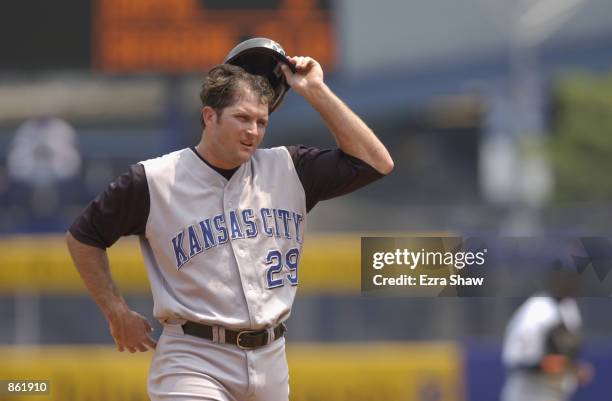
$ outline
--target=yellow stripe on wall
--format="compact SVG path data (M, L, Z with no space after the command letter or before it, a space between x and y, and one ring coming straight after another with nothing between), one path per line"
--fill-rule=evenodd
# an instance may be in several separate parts
M31 291L37 291L45 293L80 293L85 292L85 288L69 256L63 236L59 235L37 236L22 236L0 237L0 292ZM121 290L127 293L150 293L148 281L136 238L124 238L108 250L112 268L112 273Z
M452 343L405 343L307 344L293 345L289 343L287 350L290 369L290 391L292 400L361 401L391 401L395 400L410 401L436 400L441 401L464 401L464 389L462 377L462 360L460 347Z
M73 401L89 400L110 401L143 401L148 400L146 392L146 381L152 353L133 354L117 352L115 348L106 346L62 346L58 347L0 347L0 354L3 362L0 366L0 377L9 380L49 380L49 395L20 395L0 396L0 400L15 401L38 399L42 400Z
M18 291L33 291L47 293L83 293L85 288L71 260L66 248L63 236L11 236L0 238L0 292L7 293ZM307 238L300 264L299 276L300 280L300 292L359 292L360 284L359 264L360 260L360 238L358 234L344 234L342 235L312 235ZM134 294L150 294L150 289L137 238L123 238L108 250L113 276L122 292Z
M33 235L31 236L10 236L0 237L0 292L33 291L45 293L83 293L85 288L71 260L66 248L63 235ZM299 293L317 292L328 293L356 293L360 291L360 242L362 233L320 234L312 233L306 237L299 267ZM108 250L113 276L122 292L133 294L150 294L150 289L137 237L125 237Z
M433 400L444 401L464 401L460 347L451 343L363 343L343 344L289 343L287 349L290 372L290 400L295 401L392 401L396 400L409 401ZM100 401L133 401L148 400L146 392L146 380L152 353L118 353L114 347L68 346L39 348L17 347L0 347L3 362L0 366L0 378L19 380L50 380L50 394L38 396L40 400L75 401L95 400ZM33 399L32 396L0 396L0 400L20 401Z

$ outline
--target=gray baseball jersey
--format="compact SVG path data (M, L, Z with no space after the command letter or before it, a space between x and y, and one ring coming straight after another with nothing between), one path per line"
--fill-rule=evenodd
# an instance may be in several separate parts
M258 150L251 161L234 170L222 170L209 165L191 148L137 164L107 187L77 218L70 228L72 235L81 242L100 248L108 248L123 235L139 234L155 301L155 316L161 321L177 317L243 328L256 328L287 319L298 280L297 264L303 240L306 215L318 202L351 192L383 176L365 163L338 150L322 150L301 145ZM280 293L280 298L269 298L271 293ZM256 263L263 270L253 270Z
M259 329L275 325L288 318L298 282L298 264L303 242L306 212L305 193L286 147L257 150L249 161L240 166L229 181L204 163L188 148L159 158L142 162L145 168L150 196L150 211L145 234L141 239L141 245L150 280L155 303L154 314L160 321L169 318L182 318L193 321L217 324L230 328L244 328Z

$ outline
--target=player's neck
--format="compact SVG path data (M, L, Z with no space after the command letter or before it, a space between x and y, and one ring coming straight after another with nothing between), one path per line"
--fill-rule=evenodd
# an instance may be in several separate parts
M232 172L238 169L240 166L232 166L228 164L221 161L215 159L213 155L211 155L206 151L206 147L201 142L193 148L196 153L202 161L214 169L221 172Z

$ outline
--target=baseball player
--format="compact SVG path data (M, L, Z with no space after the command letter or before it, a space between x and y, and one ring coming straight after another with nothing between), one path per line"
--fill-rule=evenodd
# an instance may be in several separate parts
M394 166L389 153L371 130L326 86L321 66L310 57L287 57L281 47L270 39L258 38L244 42L231 51L225 63L210 69L201 88L203 134L198 145L133 165L93 201L74 222L67 234L67 243L74 262L84 282L106 318L119 351L135 352L155 348L148 380L148 391L152 400L287 400L289 389L284 337L285 328L299 281L299 262L304 238L307 213L320 201L348 193L388 174ZM323 150L299 145L258 150L271 114L291 87L319 113L337 142L338 149ZM138 235L153 295L155 317L164 325L158 343L151 337L152 328L144 317L130 309L113 282L105 249L123 235Z
M501 395L501 401L567 401L579 385L585 385L593 375L591 366L577 360L581 342L581 316L577 305L572 295L575 291L575 278L568 276L558 275L551 283L549 291L536 294L528 299L514 314L507 327L502 354L503 363L508 370L508 376Z

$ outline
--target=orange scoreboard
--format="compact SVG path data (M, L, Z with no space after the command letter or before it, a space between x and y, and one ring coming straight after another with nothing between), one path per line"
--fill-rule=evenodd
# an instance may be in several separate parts
M95 70L114 73L149 72L184 73L200 71L222 62L228 51L240 41L251 37L264 36L279 42L290 55L309 55L318 60L325 69L333 69L336 63L336 41L329 1L303 0L265 0L259 1L215 0L94 0L92 12L92 66Z

